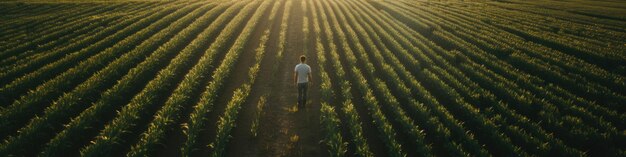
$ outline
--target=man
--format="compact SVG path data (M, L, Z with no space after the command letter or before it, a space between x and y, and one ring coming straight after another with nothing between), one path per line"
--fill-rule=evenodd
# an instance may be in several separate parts
M310 66L305 63L306 62L306 58L304 55L300 56L300 63L295 66L294 75L294 85L297 86L298 90L298 104L299 108L304 106L306 102L306 98L307 88L310 82L311 84L312 82L311 70Z

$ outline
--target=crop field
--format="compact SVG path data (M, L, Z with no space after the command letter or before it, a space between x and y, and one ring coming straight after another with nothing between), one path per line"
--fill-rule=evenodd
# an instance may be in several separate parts
M458 0L299 0L115 1L53 0L11 1L0 2L0 156L258 156L386 156L395 157L464 156L493 157L524 156L626 156L626 2L619 0L588 1L584 0L551 1L491 0L462 1ZM293 82L295 65L304 54L313 71L306 106L297 107L297 89Z

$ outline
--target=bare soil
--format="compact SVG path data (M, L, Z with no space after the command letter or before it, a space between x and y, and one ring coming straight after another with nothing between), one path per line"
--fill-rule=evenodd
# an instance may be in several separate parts
M282 57L279 61L274 57L277 52L278 36L282 13L277 14L276 20L271 32L270 39L257 81L253 88L250 96L242 108L237 126L233 131L231 140L227 149L228 156L322 156L326 155L321 150L321 130L319 122L320 97L319 92L319 85L320 75L314 71L319 67L314 53L307 53L308 59L307 63L312 69L314 73L312 83L308 90L308 101L306 106L302 108L297 108L297 90L293 83L293 67L299 63L298 57L306 53L302 51L306 45L303 39L302 25L304 14L299 0L293 1L288 24L285 50ZM260 117L260 123L257 137L252 136L250 130L252 122L256 113L256 106L260 97L267 94L267 102ZM282 3L280 11L284 7ZM278 68L274 69L276 63Z

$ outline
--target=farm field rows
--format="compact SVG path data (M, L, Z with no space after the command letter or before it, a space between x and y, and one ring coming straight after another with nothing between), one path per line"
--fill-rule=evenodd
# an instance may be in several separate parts
M461 1L302 0L120 1L104 2L70 1L35 1L0 1L0 156L394 156L626 156L626 3L612 0L594 1L577 0L573 1ZM293 83L293 68L304 54L313 71L306 106L297 107L297 91Z

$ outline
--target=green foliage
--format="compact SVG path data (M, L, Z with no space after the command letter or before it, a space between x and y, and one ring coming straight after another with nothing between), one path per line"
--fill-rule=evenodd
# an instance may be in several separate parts
M77 88L76 92L66 94L45 110L46 117L35 117L27 126L21 129L18 135L9 138L10 140L3 144L4 150L12 152L24 151L24 145L40 145L45 144L40 140L50 138L62 128L62 122L66 122L84 107L75 105L80 105L81 98L89 96L95 91L88 90L104 85L98 82L98 79L107 78L103 76L96 75ZM43 93L53 93L59 90L54 87L66 85L68 77L74 77L84 75L80 73L86 72L85 69L76 68L66 72L58 79L52 81L40 87L40 89L33 93L33 97L23 97L25 101L18 106L22 109L16 110L3 110L8 113L1 116L8 116L2 120L11 120L10 116L27 116L30 114L20 113L24 111L36 112L30 108L37 107L43 107L39 104L42 99L51 97ZM147 53L143 48L147 49L157 43L146 42L149 44L140 45L140 49L131 52L124 56L120 62L114 63L106 69L97 74L105 75L109 74L115 77L115 68L122 68L130 66L133 62L127 59L133 59L135 54ZM154 14L151 18L147 18L129 28L140 28L151 23L158 18L168 13L166 9L162 14ZM147 28L154 28L161 27L170 20L174 20L178 16L183 15L184 11L191 11L187 9L176 14L169 16L164 21L156 23ZM140 33L130 37L128 41L120 43L117 47L122 47L121 45L125 44L132 39L146 34L150 32L146 28ZM5 123L7 132L18 125ZM88 65L103 57L94 57L92 62L84 62ZM112 52L107 55L114 55L116 49L107 49ZM10 123L18 123L21 121L15 120ZM180 30L182 26L172 28ZM166 33L162 33L159 35L166 35Z
M257 82L258 76L285 76L280 69L291 63L288 58L297 50L314 57L310 60L315 69L314 96L319 96L319 121L320 147L327 156L622 156L626 149L626 108L625 45L626 35L619 2L553 1L547 2L525 1L407 1L310 0L220 1L129 2L3 2L0 29L0 127L0 156L155 156L163 147L182 156L195 156L205 152L212 156L225 156L228 144L241 121L240 114L251 117L250 137L260 136L259 131L270 125L261 124L265 106L281 92L268 88L284 82ZM225 95L231 84L235 90L223 105L217 102ZM258 89L263 90L257 103L250 95ZM169 141L169 136L178 136L180 131L184 140ZM214 111L215 106L224 110L221 114ZM243 83L231 82L243 78Z
M264 2L254 13L243 29L242 33L236 39L233 45L228 52L220 65L214 72L212 77L213 79L206 88L194 110L190 115L188 124L184 131L187 137L185 142L181 150L182 156L191 156L198 147L198 138L202 129L207 127L205 126L207 122L205 117L211 109L211 108L217 97L218 92L231 72L246 43L249 39L252 32L258 23L258 21L263 14L265 10L269 6L268 2ZM222 36L228 36L235 30L233 26L241 26L247 14L251 14L253 9L257 6L259 2L246 5L237 17L229 23L230 27L226 26L226 30L222 31L216 42L223 41L229 39ZM220 143L213 144L215 149L214 152L220 154L223 149L223 143L226 138L222 136L217 138L220 139ZM216 51L217 48L212 45L208 51Z
M345 156L347 149L347 144L349 143L343 141L339 127L341 124L337 114L334 108L325 103L321 103L321 123L323 128L325 132L324 142L329 149L330 156L334 157L338 157Z

